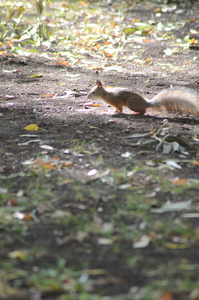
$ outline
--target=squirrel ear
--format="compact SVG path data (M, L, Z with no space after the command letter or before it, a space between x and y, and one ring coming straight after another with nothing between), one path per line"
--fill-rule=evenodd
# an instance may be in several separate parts
M97 80L96 83L96 84L98 87L102 87L102 85L101 81Z

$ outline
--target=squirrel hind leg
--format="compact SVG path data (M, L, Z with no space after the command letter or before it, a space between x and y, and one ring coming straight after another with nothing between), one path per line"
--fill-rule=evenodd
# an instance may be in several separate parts
M132 109L134 108L129 107L130 110L134 111L135 115L136 115L140 116L145 114L146 110L145 108L136 108L136 110Z
M138 98L136 97L129 99L126 105L129 109L133 111L138 115L144 115L146 111L147 105L146 107L146 102L141 96Z

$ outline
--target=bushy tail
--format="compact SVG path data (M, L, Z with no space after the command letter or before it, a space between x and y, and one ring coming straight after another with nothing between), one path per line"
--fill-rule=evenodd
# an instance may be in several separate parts
M159 108L163 107L168 111L177 111L193 115L199 117L199 97L195 91L185 88L180 88L172 88L165 90L162 91L152 99L148 101L150 107L154 107Z

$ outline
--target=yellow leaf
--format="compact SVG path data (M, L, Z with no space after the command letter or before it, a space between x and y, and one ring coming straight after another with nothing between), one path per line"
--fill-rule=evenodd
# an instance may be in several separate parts
M144 29L146 30L142 30L142 34L144 35L148 35L150 30L151 29Z
M157 110L153 110L154 113L159 113L161 112Z
M25 260L27 257L27 252L22 250L16 250L14 251L13 251L9 253L9 257L14 259L17 258L23 260Z
M66 85L66 83L62 83L59 85L64 86Z
M13 16L14 12L14 6L12 6L9 12L8 19L8 20Z
M26 129L28 131L36 131L40 128L35 124L30 124L23 129Z
M20 17L24 10L23 6L21 6L18 8L17 17L18 19Z
M185 249L190 247L190 245L188 244L179 244L168 242L167 244L166 242L166 247L170 249L178 250L179 249Z
M137 22L138 22L142 21L138 18L136 19L131 20L131 21L133 24Z
M34 74L28 77L29 78L39 78L43 77L43 74Z

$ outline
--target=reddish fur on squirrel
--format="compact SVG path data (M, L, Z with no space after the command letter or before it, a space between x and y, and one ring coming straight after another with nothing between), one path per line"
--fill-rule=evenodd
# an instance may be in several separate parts
M131 110L141 115L145 113L147 108L164 108L168 111L177 111L193 115L199 117L199 98L197 95L197 93L189 89L178 87L180 88L172 88L164 90L157 94L154 98L150 100L146 100L139 94L135 92L125 89L119 88L109 89L105 89L102 84L101 81L97 81L95 86L92 88L88 94L88 98L95 100L100 99L107 103L115 108L117 113L122 113L123 107L124 106L128 107Z

